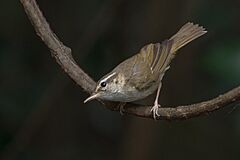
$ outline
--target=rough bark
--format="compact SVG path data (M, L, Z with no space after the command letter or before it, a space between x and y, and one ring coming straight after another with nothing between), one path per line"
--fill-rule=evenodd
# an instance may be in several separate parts
M28 17L32 24L37 34L42 40L49 49L52 55L56 60L61 67L70 77L73 80L87 92L90 93L93 91L97 83L83 71L77 64L73 59L71 49L63 44L51 29L49 25L38 6L35 0L20 0ZM199 103L182 106L172 107L163 107L159 109L158 114L161 115L156 118L162 120L178 120L187 119L206 114L207 113L215 111L227 105L240 100L240 86L239 86L213 99ZM152 113L150 111L152 106L145 106L128 103L123 107L123 113L137 116L147 118L153 119ZM100 101L109 109L115 111L119 111L119 107L118 103L112 102L104 102Z

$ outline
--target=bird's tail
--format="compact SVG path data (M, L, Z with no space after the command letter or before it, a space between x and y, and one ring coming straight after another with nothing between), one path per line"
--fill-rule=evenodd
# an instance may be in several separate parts
M199 24L194 24L189 22L185 24L175 35L170 38L170 40L173 40L173 44L172 46L171 53L174 53L179 49L195 39L203 35L208 32L203 27L198 25Z

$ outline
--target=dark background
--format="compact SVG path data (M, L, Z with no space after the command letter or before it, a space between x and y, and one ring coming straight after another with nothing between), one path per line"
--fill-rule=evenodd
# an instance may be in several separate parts
M83 100L89 96L65 74L50 55L49 51L36 35L18 0L1 0L0 5L0 125L0 154L3 160L44 160L107 159L136 159L140 160L151 159L188 159L201 160L206 159L231 160L240 159L240 115L239 104L230 105L224 109L205 116L178 122L155 121L129 116L122 116L105 108L96 101L83 105ZM240 84L240 0L234 0L171 0L147 0L143 1L133 0L38 0L39 5L50 24L52 28L63 42L73 50L73 56L81 67L96 80L106 73L123 60L137 53L141 47L150 42L159 42L171 36L184 24L189 21L201 24L207 29L208 33L180 50L178 55L172 63L171 68L164 77L160 103L164 105L173 106L198 102L212 98ZM155 95L142 103L151 105Z

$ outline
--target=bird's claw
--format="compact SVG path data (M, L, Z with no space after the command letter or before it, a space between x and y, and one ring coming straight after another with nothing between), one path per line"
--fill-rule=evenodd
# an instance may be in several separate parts
M152 114L153 112L153 116L154 120L156 120L158 119L156 118L160 116L158 112L158 110L160 106L158 103L155 103L153 107L151 109Z
M126 103L124 102L123 102L119 104L119 110L121 115L124 115L124 107Z

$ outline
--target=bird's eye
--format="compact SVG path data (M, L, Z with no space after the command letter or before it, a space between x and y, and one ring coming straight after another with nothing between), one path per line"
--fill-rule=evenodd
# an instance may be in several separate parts
M107 83L106 82L102 82L100 83L101 87L106 87Z

